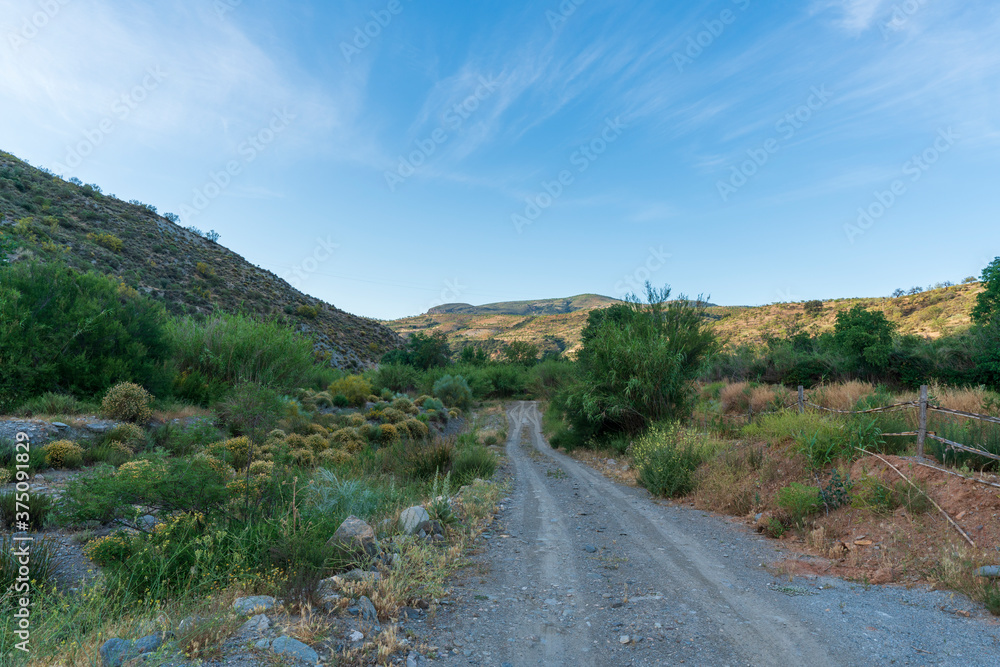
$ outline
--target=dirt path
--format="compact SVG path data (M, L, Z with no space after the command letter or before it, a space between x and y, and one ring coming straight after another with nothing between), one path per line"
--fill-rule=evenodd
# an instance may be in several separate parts
M996 664L1000 630L985 612L963 598L922 590L854 585L833 579L778 579L762 566L781 559L777 545L719 518L689 509L653 502L645 492L621 486L550 448L541 434L540 416L535 403L516 403L508 411L510 426L507 448L515 484L472 574L456 588L455 603L430 623L440 659L433 664L462 665L747 665Z

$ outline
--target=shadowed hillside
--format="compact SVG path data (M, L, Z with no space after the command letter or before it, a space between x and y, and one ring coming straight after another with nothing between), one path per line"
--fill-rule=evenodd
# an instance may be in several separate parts
M223 246L157 215L155 209L136 202L128 203L102 193L97 186L71 184L6 153L0 152L0 261L59 260L81 270L92 269L118 277L131 286L163 302L169 311L178 314L199 314L217 310L275 317L314 337L318 350L330 353L334 365L354 369L377 361L385 352L400 345L396 333L375 320L354 316L322 301L303 294L272 273L258 267Z

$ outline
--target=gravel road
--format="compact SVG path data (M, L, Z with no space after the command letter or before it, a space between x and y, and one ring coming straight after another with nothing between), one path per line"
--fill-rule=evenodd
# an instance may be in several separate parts
M514 484L474 566L454 590L453 603L430 621L431 640L439 647L437 665L733 665L1000 665L1000 628L986 611L961 596L921 589L856 585L836 579L775 577L763 566L782 559L781 546L717 516L652 500L647 492L616 484L584 465L552 450L543 438L536 404L524 402L510 406L508 452Z

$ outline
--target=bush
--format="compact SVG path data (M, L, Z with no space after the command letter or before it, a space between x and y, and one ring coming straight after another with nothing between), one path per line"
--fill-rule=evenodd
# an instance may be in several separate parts
M106 442L119 442L125 445L133 453L139 450L146 441L146 434L142 427L135 424L126 423L118 426L108 433L105 439Z
M167 316L162 306L112 278L95 273L82 274L54 262L40 263L19 262L11 265L0 264L0 375L0 413L9 411L29 398L48 392L68 393L80 396L98 396L119 381L137 382L159 394L169 388L169 375L165 365L171 353L166 330Z
M697 435L685 429L678 424L668 424L653 427L631 446L630 451L639 475L639 480L645 488L655 495L670 497L677 497L689 494L695 489L696 483L695 473L700 464L706 461L713 451L713 447Z
M390 364L382 363L373 376L373 386L379 390L387 389L393 392L405 392L415 387L419 378L419 372L413 367L406 364Z
M389 424L397 424L406 420L406 414L398 409L392 408L388 408L380 412L383 421Z
M788 513L790 520L796 524L800 524L808 516L818 512L821 506L821 491L818 487L808 486L798 483L794 483L779 490L777 494L777 504Z
M52 392L47 392L25 402L16 410L16 414L25 416L46 415L75 415L83 413L88 407L74 396Z
M578 356L581 374L580 380L556 397L554 404L566 417L572 428L572 434L582 445L598 437L618 433L636 435L657 421L687 417L694 395L692 384L702 362L717 346L713 333L707 328L703 301L692 302L683 297L670 301L670 289L657 290L647 284L647 304L642 304L634 297L626 304L590 312L582 337L584 345Z
M48 495L35 493L31 495L28 505L28 529L34 531L41 530L46 527L47 521L53 507L53 499ZM0 493L0 520L9 527L14 525L18 519L17 514L24 512L24 502L18 507L17 493L13 492Z
M230 465L237 471L246 469L249 462L251 447L251 442L248 437L242 436L214 443L208 446L207 451L211 456Z
M74 469L80 467L83 462L83 449L70 440L58 440L45 445L42 449L45 454L46 463L51 467L56 468Z
M454 459L451 473L457 484L462 485L468 484L478 478L488 480L494 475L498 464L497 456L484 447L478 445L474 445L460 450Z
M433 390L434 396L442 400L445 405L462 408L467 408L471 405L472 399L472 392L464 378L459 375L453 376L449 375L445 375L434 383Z
M226 399L217 406L218 424L235 436L246 436L257 442L264 439L264 434L274 429L282 415L284 408L283 402L274 390L257 384L246 383L238 386L230 392Z
M350 402L348 398L343 394L337 394L333 396L332 402L335 407L340 408L345 408L350 406Z
M378 429L377 441L383 445L387 445L399 440L399 433L396 427L391 424L382 424Z
M364 406L373 390L371 385L363 376L357 375L351 375L338 380L332 383L328 389L329 393L335 396L340 395L345 397L349 405L360 407Z
M107 418L121 421L144 424L149 422L152 417L151 403L153 398L145 389L135 383L118 383L107 392L102 401L102 412Z
M415 419L409 419L400 424L400 429L406 432L410 439L422 439L428 437L429 433L429 429L427 425L419 420Z
M231 387L243 384L253 384L284 392L308 384L316 372L312 341L276 321L262 321L248 316L215 313L203 321L187 318L174 321L169 330L179 374L175 386L181 396L205 405L217 400Z

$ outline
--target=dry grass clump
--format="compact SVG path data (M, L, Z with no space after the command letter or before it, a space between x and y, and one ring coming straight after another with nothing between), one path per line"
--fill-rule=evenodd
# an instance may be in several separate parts
M743 414L748 412L750 405L750 385L746 381L728 384L720 389L719 397L720 403L720 409L723 414Z
M847 382L822 386L807 392L807 400L827 408L838 410L852 410L860 399L875 393L876 388L872 383L853 380Z
M696 473L696 495L701 505L708 509L736 516L745 516L758 509L762 502L760 492L762 487L772 482L777 477L777 464L774 459L768 456L766 450L758 446L739 446L721 451L716 457L700 467Z
M997 395L983 387L973 388L956 388L936 385L930 388L930 395L936 399L936 405L949 409L982 414L994 414L998 413Z
M720 410L724 414L746 414L751 410L756 414L781 408L793 401L793 392L785 387L778 385L753 385L747 382L739 382L724 385L719 391Z

